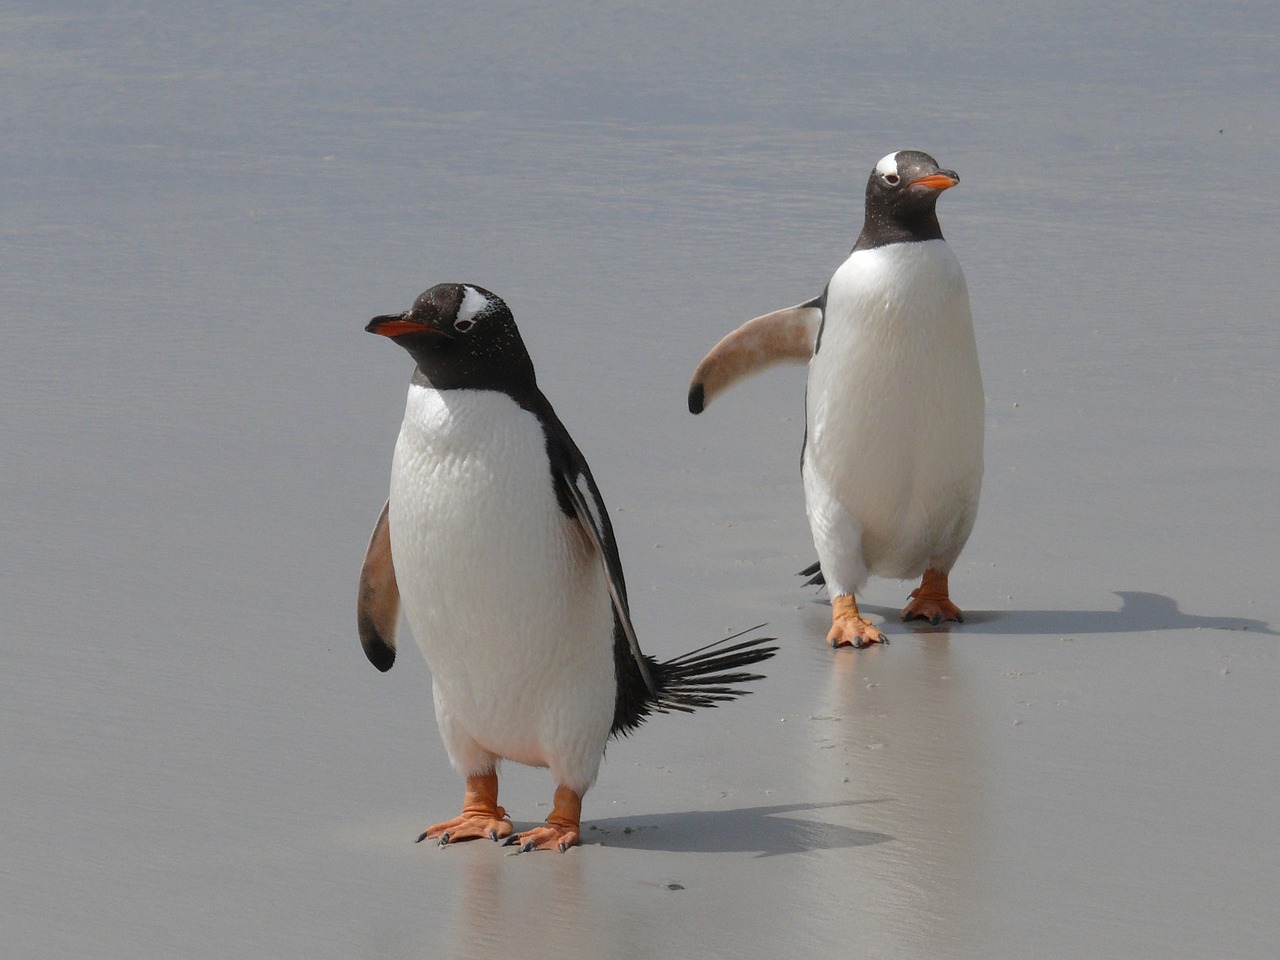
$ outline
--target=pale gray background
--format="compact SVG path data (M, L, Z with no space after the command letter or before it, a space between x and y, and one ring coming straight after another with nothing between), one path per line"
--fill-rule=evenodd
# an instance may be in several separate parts
M1277 217L1280 213L1280 17L1273 2L1077 4L1043 12L1016 3L557 3L6 3L0 14L3 343L0 366L0 939L6 957L428 957L1272 957L1280 947L1280 601L1276 598L1280 449ZM384 490L410 362L360 327L444 280L481 282L510 301L551 399L592 463L617 525L643 643L664 657L764 620L784 647L754 696L712 715L662 718L614 746L584 808L587 845L568 854L512 857L489 843L442 850L410 842L461 799L431 720L428 671L411 645L386 677L366 664L354 635L354 577ZM979 524L951 582L971 621L948 633L894 623L909 585L873 581L868 609L890 619L890 648L834 654L821 643L829 610L792 575L812 558L798 477L803 370L784 368L734 390L696 420L684 410L687 378L706 348L740 321L817 294L858 233L865 176L881 155L905 146L926 149L963 178L940 202L942 225L969 277L988 397L987 481ZM542 819L552 786L546 772L509 768L503 797L519 824Z

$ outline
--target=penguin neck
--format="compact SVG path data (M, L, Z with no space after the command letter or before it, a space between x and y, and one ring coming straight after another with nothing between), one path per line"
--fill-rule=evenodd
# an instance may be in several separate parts
M532 364L513 367L488 363L471 364L454 362L442 363L423 362L420 358L412 379L413 384L438 391L465 390L495 391L507 394L518 400L538 392Z
M892 216L883 211L868 210L862 229L852 251L867 250L898 243L944 239L934 206L920 211L917 215L905 218L900 215Z

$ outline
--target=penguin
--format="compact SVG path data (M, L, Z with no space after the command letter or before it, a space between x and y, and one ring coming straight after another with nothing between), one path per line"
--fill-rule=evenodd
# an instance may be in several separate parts
M497 295L474 284L446 283L427 289L404 313L375 317L365 328L404 347L416 364L392 461L390 495L375 524L361 571L357 602L358 631L365 653L379 671L392 668L401 607L431 671L435 716L451 764L467 783L460 816L428 827L419 838L446 844L483 837L519 844L520 850L569 848L579 843L581 799L595 780L609 738L628 734L652 714L716 706L748 692L738 686L763 677L746 669L773 656L772 638L727 638L664 663L642 653L631 621L622 567L609 516L587 462L541 390L511 311ZM503 759L550 770L556 784L552 811L543 825L517 833L498 802L498 770Z
M940 194L960 182L955 171L941 169L932 156L916 150L901 150L880 159L866 184L864 225L848 257L837 269L820 297L750 320L719 342L696 368L688 394L689 411L698 415L713 397L737 381L779 362L807 363L806 426L801 462L807 513L819 562L801 573L825 583L832 598L832 626L826 639L835 647L887 643L885 634L860 614L854 596L870 575L921 580L901 614L903 620L962 621L962 613L949 596L948 576L974 527L983 475L984 394L968 294L961 267L943 237L935 209Z

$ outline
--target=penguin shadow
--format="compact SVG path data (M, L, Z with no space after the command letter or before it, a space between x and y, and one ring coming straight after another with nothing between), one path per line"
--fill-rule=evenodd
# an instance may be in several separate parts
M931 626L921 621L904 624L915 633L946 633L972 626L982 633L998 635L1043 635L1074 636L1094 634L1137 633L1170 630L1206 629L1251 632L1269 636L1280 636L1267 622L1250 618L1199 615L1182 612L1176 600L1160 594L1140 591L1115 591L1122 603L1119 610L964 610L964 624L946 624ZM899 611L893 608L864 605L865 609L893 622L898 620Z
M721 810L620 817L591 821L583 828L583 843L641 850L696 853L755 853L760 857L824 850L855 848L888 842L897 838L880 832L856 829L839 824L796 816L805 812L842 808L885 801L879 800L850 800L821 803L800 803Z

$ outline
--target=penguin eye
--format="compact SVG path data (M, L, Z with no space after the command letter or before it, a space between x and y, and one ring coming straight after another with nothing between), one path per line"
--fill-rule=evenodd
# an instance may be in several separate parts
M895 173L885 173L883 177L884 182L890 186L896 186L900 181L900 177Z
M475 325L475 320L470 318L461 318L454 322L454 326L455 330L461 333L465 333Z

